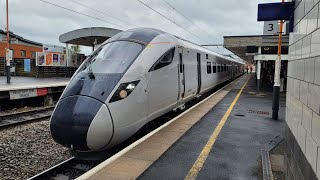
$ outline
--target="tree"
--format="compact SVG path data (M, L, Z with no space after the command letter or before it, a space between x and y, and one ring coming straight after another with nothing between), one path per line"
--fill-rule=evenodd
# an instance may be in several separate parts
M69 50L69 58L67 59L71 59L69 61L69 63L71 63L70 65L73 67L77 66L77 61L78 57L77 59L79 53L81 52L80 46L78 45L72 45Z
M76 55L80 53L81 51L81 49L79 45L72 45L70 48L70 55Z

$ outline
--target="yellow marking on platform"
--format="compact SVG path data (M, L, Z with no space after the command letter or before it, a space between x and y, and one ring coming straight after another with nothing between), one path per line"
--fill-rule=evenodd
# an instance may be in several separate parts
M240 90L230 106L229 107L227 111L224 115L215 129L213 133L209 139L207 143L201 152L196 161L193 165L189 172L185 178L185 180L195 179L202 168L215 142L230 114L238 100L243 90L251 77L250 75L249 77L245 83Z

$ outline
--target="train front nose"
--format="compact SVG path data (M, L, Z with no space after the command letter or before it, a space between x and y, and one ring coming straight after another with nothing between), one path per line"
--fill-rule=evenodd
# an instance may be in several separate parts
M107 107L105 104L91 97L78 95L74 95L61 99L57 105L54 111L50 121L50 128L51 134L54 140L58 143L62 145L77 151L87 151L94 150L96 151L101 149L107 145L111 139L113 134L113 127L112 120Z

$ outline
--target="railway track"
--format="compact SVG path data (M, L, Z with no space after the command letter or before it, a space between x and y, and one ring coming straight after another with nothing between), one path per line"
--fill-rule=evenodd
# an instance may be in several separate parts
M75 179L91 169L101 163L103 161L94 161L80 160L73 157L63 162L62 162L51 168L46 170L41 173L30 178L28 179L31 180L64 180Z
M45 119L50 117L54 108L54 106L49 106L51 107L46 107L34 110L25 111L14 113L7 114L3 115L0 115L0 128L3 128L28 122L33 121Z

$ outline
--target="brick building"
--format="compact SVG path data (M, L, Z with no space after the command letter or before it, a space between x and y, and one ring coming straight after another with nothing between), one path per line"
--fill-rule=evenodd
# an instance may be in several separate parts
M36 52L42 52L42 44L40 43L25 39L22 37L10 32L10 49L12 49L14 54L13 59L14 59L12 63L17 65L18 69L17 70L19 74L19 69L22 74L23 69L19 68L23 62L24 59L30 59L32 64L35 65ZM7 47L6 40L6 32L2 30L0 30L0 75L3 75L5 72L5 48Z
M288 82L287 105L286 120L288 127L286 130L286 137L288 144L285 155L287 164L286 168L287 179L318 179L320 176L320 94L320 25L319 0L296 0L295 5L295 13L294 32L290 34L288 72Z

